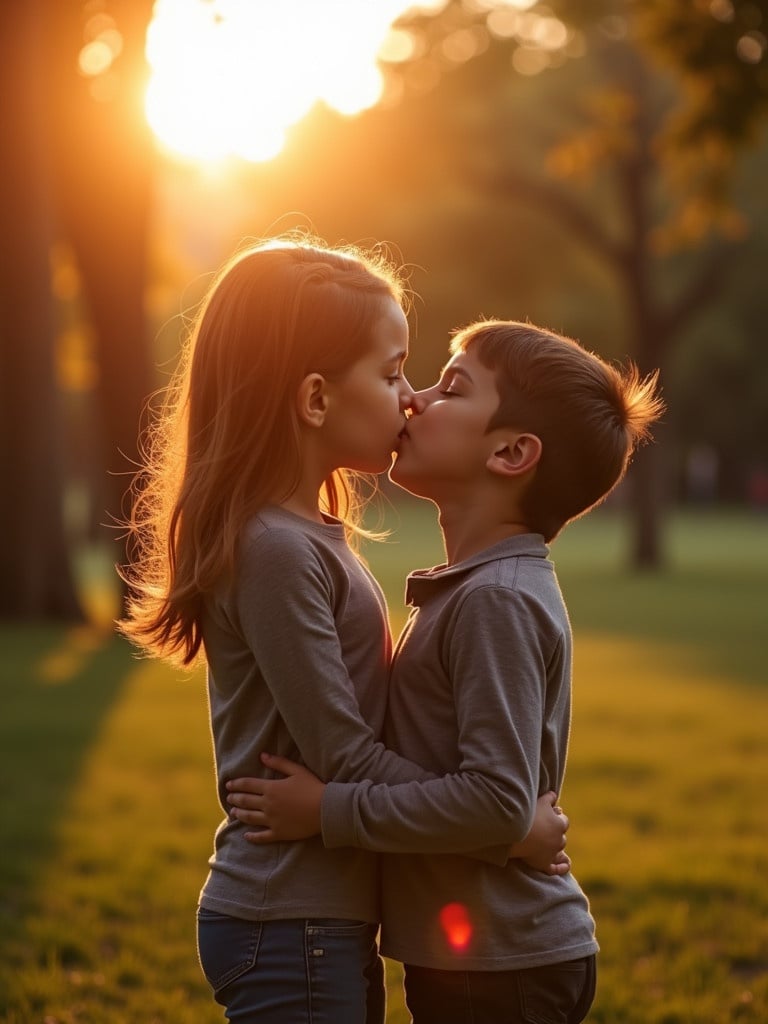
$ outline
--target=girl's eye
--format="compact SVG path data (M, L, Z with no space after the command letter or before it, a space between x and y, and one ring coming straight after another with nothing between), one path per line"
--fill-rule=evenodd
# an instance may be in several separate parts
M388 381L393 384L398 382L403 379L401 374L396 374L388 377L387 378Z

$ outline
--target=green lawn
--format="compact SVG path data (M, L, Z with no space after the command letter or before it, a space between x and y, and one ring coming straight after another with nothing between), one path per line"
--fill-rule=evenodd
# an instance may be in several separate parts
M626 576L621 568L626 542L621 521L610 513L599 513L571 527L553 549L576 632L575 709L570 764L563 802L573 822L568 844L576 873L591 898L601 943L599 991L590 1024L714 1024L768 1021L768 830L764 814L768 775L768 690L765 664L768 617L768 520L737 513L674 518L668 532L669 570L661 575ZM100 629L4 628L0 632L2 645L0 739L0 1020L9 1024L212 1024L222 1019L199 975L194 952L193 911L217 819L202 681L132 657L127 647ZM403 533L366 553L389 592L395 625L401 623L404 568L427 565L441 558L433 517L408 505L402 515ZM404 1024L395 968L391 964L390 1024Z

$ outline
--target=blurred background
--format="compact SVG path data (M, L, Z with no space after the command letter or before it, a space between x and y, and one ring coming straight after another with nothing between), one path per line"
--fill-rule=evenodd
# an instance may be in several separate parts
M0 284L0 366L4 500L0 505L0 614L13 618L73 618L83 611L72 555L107 543L111 562L120 559L105 523L118 516L136 448L137 423L149 393L168 379L189 314L218 265L244 240L302 225L331 242L385 242L409 268L415 299L410 377L416 387L430 382L444 357L450 330L480 315L531 320L571 335L609 358L636 360L644 372L660 366L669 411L656 445L642 451L622 497L632 521L627 564L663 568L665 513L679 504L704 507L722 503L768 510L767 198L768 4L763 0L577 0L429 0L238 2L234 0L31 0L0 11L3 239Z
M763 1024L768 1018L768 845L764 799L768 783L768 275L768 0L136 0L28 0L0 3L0 1016L4 1024L213 1024L221 1020L195 958L193 913L218 820L202 678L138 659L111 627L121 601L114 565L123 558L119 528L149 396L169 379L193 311L218 267L244 241L300 227L335 243L383 244L408 268L414 298L408 377L416 387L433 383L453 329L481 316L531 320L577 338L606 357L661 372L667 415L606 507L570 526L552 547L575 631L574 724L563 803L572 820L568 849L599 924L600 982L589 1024ZM384 518L393 535L364 552L387 593L394 631L403 623L403 576L442 557L433 508L385 485ZM389 963L389 1024L407 1024L397 964Z

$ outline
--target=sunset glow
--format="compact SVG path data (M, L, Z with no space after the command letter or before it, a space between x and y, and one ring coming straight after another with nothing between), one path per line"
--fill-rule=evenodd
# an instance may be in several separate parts
M394 19L412 4L399 0L378 0L374 4L350 0L335 0L331 3L283 0L279 3L250 0L157 0L147 39L147 57L153 72L147 96L147 115L152 128L165 145L188 157L213 160L232 155L255 161L270 159L281 150L288 130L320 100L344 115L353 115L379 102L384 84L376 58L386 42Z
M268 161L283 149L288 130L320 102L344 115L352 116L379 103L385 90L380 61L401 62L413 56L417 43L407 30L392 27L408 11L439 12L448 0L378 0L374 3L357 0L279 0L156 0L145 49L152 73L146 97L147 119L164 147L189 159L215 162L232 155L250 161ZM452 65L469 59L486 49L490 35L516 37L526 51L529 65L534 48L539 55L536 68L520 67L527 74L547 66L546 52L565 44L565 26L553 17L543 17L528 10L535 0L465 0L468 6L487 17L488 28L458 30L443 41L442 61ZM81 56L94 76L111 61L110 39L98 34Z

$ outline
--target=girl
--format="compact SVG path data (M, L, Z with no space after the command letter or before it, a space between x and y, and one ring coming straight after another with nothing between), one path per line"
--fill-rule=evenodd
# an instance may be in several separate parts
M226 814L226 780L262 772L257 753L267 750L302 762L323 780L367 779L394 784L433 776L378 743L386 706L386 676L391 649L386 609L380 589L347 543L360 531L359 476L388 469L413 396L402 370L409 349L403 285L395 269L380 256L327 248L301 240L277 239L240 252L221 270L204 302L150 443L131 524L136 558L126 576L132 595L121 630L146 651L189 666L204 648L219 797ZM319 838L258 848L243 840L246 826L227 816L218 828L198 911L198 948L204 971L230 1022L358 1024L384 1020L383 979L376 944L378 914L375 854L349 848L327 851ZM479 845L468 835L466 848Z

